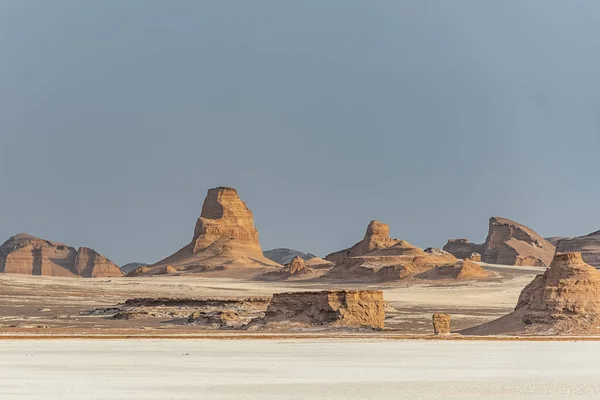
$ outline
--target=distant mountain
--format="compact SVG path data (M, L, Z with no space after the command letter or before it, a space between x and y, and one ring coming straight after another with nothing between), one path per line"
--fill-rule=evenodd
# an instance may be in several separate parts
M309 253L304 253L300 251L292 249L286 248L279 248L275 249L269 250L263 252L264 256L269 259L283 265L290 263L296 256L300 257L305 260L308 260L317 257L313 254Z
M66 276L70 277L77 276L88 278L101 277L117 277L124 276L118 266L110 260L92 249L86 247L74 248L63 243L55 242L35 237L25 233L20 233L10 238L0 246L0 273L52 276Z
M556 251L561 253L574 252L580 252L584 262L597 268L600 268L600 230L587 235L569 238L564 238L558 241L556 247Z
M121 271L125 274L127 274L133 271L139 267L146 266L150 265L149 264L137 262L133 262L131 263L126 264L122 266L121 267Z

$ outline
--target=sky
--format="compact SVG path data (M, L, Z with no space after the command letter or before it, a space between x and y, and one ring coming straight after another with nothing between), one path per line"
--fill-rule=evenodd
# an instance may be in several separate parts
M544 236L574 236L600 230L600 186L598 182L600 147L600 3L596 0L451 0L309 0L290 2L278 0L185 1L2 0L0 6L0 242L19 232L74 245L91 247L120 264L136 261L155 262L189 243L208 188L233 185L253 212L263 249L287 247L322 255L350 246L362 238L369 220L388 222L392 236L422 247L442 247L448 238L464 237L476 242L484 242L489 216L502 216L526 224Z

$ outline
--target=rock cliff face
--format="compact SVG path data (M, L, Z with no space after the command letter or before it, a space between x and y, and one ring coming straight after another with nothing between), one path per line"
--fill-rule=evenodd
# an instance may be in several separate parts
M382 291L356 290L335 290L331 291L284 293L274 294L265 314L264 318L258 319L249 325L253 327L280 328L288 325L311 326L349 327L382 329L384 325L385 313L385 305Z
M123 273L119 267L111 261L98 253L92 249L84 247L80 247L77 253L74 265L75 274L85 277L116 277L123 276Z
M12 237L0 247L0 272L31 275L62 276L103 277L111 277L124 276L119 267L110 260L91 249L83 247L78 250L74 248L61 243L48 241L25 234L19 234Z
M507 219L498 217L492 217L489 222L489 231L485 244L473 244L464 239L450 239L443 249L460 258L469 258L473 252L482 254L482 260L487 263L523 266L548 266L552 260L555 250L554 246L531 229L523 225Z
M421 272L435 266L456 263L457 259L449 253L438 249L429 249L425 251L403 240L391 239L389 235L389 229L387 225L378 221L372 221L369 225L363 239L350 248L327 255L326 260L335 262L335 267L326 274L325 278L338 279L388 280L402 279L413 273Z
M174 254L160 261L137 275L152 275L160 273L166 265L172 265L177 271L194 272L200 272L217 267L223 269L238 267L280 267L282 266L263 256L258 234L254 224L252 212L239 197L236 189L225 187L219 187L209 190L203 204L201 215L197 220L192 241Z
M514 312L495 321L464 331L469 334L483 334L516 333L570 335L587 334L600 334L600 272L583 261L580 253L557 253L549 268L543 275L539 275L527 286L522 291Z
M558 241L556 251L559 252L580 252L584 262L600 269L600 230L587 235L573 238L564 238Z

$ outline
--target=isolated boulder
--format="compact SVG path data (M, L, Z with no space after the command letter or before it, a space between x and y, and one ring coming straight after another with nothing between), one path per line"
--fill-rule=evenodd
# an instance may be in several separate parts
M165 268L164 273L167 274L174 274L178 272L176 268L172 265L166 265Z
M450 331L451 317L449 314L439 313L435 313L432 317L433 327L435 335L443 335L450 334L451 330Z
M468 258L468 260L475 262L481 262L482 260L481 254L477 253L478 252L473 252Z
M480 245L471 243L464 239L450 239L443 249L460 258L469 258L473 251L482 254L482 260L487 263L523 266L547 266L551 263L555 250L554 246L530 228L505 218L492 217L489 222L489 229L487 238L485 243Z

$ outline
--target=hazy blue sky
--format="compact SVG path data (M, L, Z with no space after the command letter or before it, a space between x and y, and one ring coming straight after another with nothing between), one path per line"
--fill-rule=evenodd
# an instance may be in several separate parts
M371 0L109 1L50 1L0 0L0 242L19 231L74 245L92 247L119 263L160 260L189 241L207 189L221 185L235 186L253 211L264 249L290 247L323 255L357 242L372 218L389 223L392 235L420 246L442 246L449 237L464 237L483 242L490 215L504 216L525 223L543 235L581 235L600 229L600 2L596 0L481 1Z

